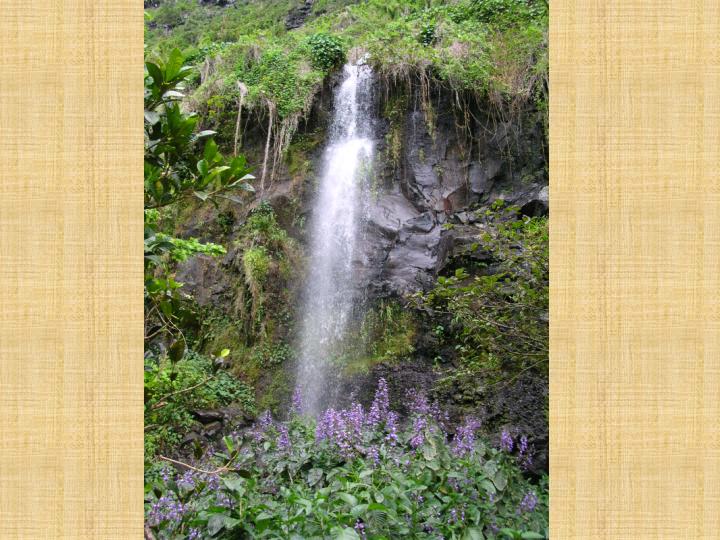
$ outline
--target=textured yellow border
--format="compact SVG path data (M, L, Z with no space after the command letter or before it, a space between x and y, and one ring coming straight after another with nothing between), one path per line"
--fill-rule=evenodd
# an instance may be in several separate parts
M720 4L713 0L569 2L551 1L551 289L551 477L553 538L720 538L720 281ZM3 0L0 6L0 436L0 538L138 538L142 537L141 288L141 99L142 7L139 0L92 0L36 1Z
M58 538L142 538L142 529L142 131L142 3L138 0L1 0L0 9L0 411L0 535L3 540Z
M551 533L553 538L671 539L720 538L720 229L720 1L673 1L603 0L578 2L551 0L551 8L551 466Z

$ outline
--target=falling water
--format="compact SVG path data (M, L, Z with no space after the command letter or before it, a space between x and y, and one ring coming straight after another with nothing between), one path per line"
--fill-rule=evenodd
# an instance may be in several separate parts
M344 333L356 303L354 261L356 257L366 192L365 177L373 151L371 117L371 69L363 65L345 65L344 79L334 98L334 115L324 156L323 170L311 223L311 240L308 275L305 290L298 377L298 386L303 398L303 407L306 413L316 414L328 395L328 373L332 356Z

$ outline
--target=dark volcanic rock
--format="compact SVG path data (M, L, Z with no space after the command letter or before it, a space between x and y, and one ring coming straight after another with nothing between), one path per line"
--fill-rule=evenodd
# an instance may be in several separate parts
M301 27L311 12L314 0L304 0L304 2L290 11L286 19L286 29L290 30Z

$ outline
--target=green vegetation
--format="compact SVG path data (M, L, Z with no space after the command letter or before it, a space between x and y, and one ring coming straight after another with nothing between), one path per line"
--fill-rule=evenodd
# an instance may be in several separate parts
M268 415L263 415L251 431L225 438L223 451L201 460L196 467L173 475L169 470L156 472L145 482L147 523L159 539L186 538L321 538L340 539L435 538L478 539L493 537L536 539L547 538L547 478L533 484L522 476L526 449L522 437L516 445L511 435L505 434L499 450L474 436L480 423L469 417L449 442L440 411L416 393L409 422L400 425L396 413L389 411L387 390L382 379L372 407L366 412L358 403L343 411L330 410L317 421L295 416L287 423L276 422Z
M476 381L479 374L509 379L524 371L531 370L546 375L548 367L548 299L549 273L548 226L546 218L519 218L517 208L505 207L501 200L485 213L484 231L476 244L469 246L468 252L483 249L491 255L494 265L492 272L482 272L486 264L473 269L475 275L470 275L465 268L459 268L451 277L439 277L436 287L426 294L418 293L415 298L437 316L449 318L449 329L442 328L441 337L454 345L461 362L460 368L453 371L449 378L455 380Z
M329 0L315 3L312 14L302 27L287 32L283 19L296 2L248 0L232 8L217 8L186 0L166 3L150 12L151 22L145 35L150 51L164 51L179 46L200 66L201 80L192 97L196 108L229 145L235 117L243 109L270 128L272 144L264 159L276 164L291 141L299 122L307 113L327 73L343 62L346 50L351 60L367 54L368 61L387 84L417 88L428 123L433 123L431 84L441 85L457 93L460 106L465 107L469 97L490 103L497 115L506 121L528 106L544 109L547 95L547 3L542 0L459 0L455 3L435 0L369 0L358 3Z
M192 352L177 362L166 356L159 360L152 358L145 361L145 451L146 463L150 462L157 453L171 451L179 444L183 436L193 425L192 410L216 407L237 403L248 413L255 413L254 395L251 388L222 370L216 370L212 358Z
M399 303L390 301L382 301L373 309L368 310L358 328L348 334L347 343L339 360L344 367L344 372L348 375L359 373L366 373L375 365L381 363L393 363L410 358L414 350L414 346L417 330L413 313L409 310L403 308Z
M547 378L548 242L547 219L523 217L512 207L475 208L478 237L430 290L408 298L376 301L350 328L335 357L345 380L374 380L381 364L397 369L412 361L440 380L438 388L408 389L409 416L402 418L388 410L384 379L368 412L358 404L311 419L292 414L286 423L263 414L251 430L223 426L223 446L209 436L189 447L188 432L201 431L196 410L233 406L245 417L268 409L286 418L293 389L296 289L304 263L301 244L291 236L304 229L303 192L295 188L309 179L315 149L324 141L323 120L309 115L345 61L367 61L379 79L379 109L387 124L384 152L375 157L395 173L381 176L366 163L360 168L377 196L380 182L397 182L407 151L403 142L409 110L420 110L433 142L444 127L437 120L438 95L450 102L460 140L476 114L517 127L547 115L547 3L542 0L317 0L302 26L287 31L284 21L297 0L242 0L227 8L196 0L166 0L148 11L145 87L145 382L146 524L157 540L184 538L455 538L543 538L547 536L547 478L530 467L532 450L526 433L503 429L501 440L470 417L451 427L447 416L479 409L475 392L481 383L511 382L527 372ZM221 274L220 287L195 300L175 277L181 270L193 276ZM437 391L445 386L460 389L445 414L417 390ZM477 145L469 134L460 151L469 160ZM271 190L280 170L293 189ZM241 150L256 162L257 181ZM533 182L533 165L519 172ZM176 458L179 474L162 461ZM444 163L428 163L442 177ZM209 257L223 257L214 266L206 265Z

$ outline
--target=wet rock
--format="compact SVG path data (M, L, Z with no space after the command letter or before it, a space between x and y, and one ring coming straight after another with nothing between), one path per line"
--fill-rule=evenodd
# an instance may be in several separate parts
M220 434L223 429L223 425L221 421L215 421L205 426L203 431L203 435L208 438L213 438Z
M286 19L285 25L287 30L295 29L301 27L311 12L314 0L305 0L303 3L290 11Z
M193 410L192 414L194 418L203 424L209 424L218 421L222 422L224 418L224 413L220 410Z

